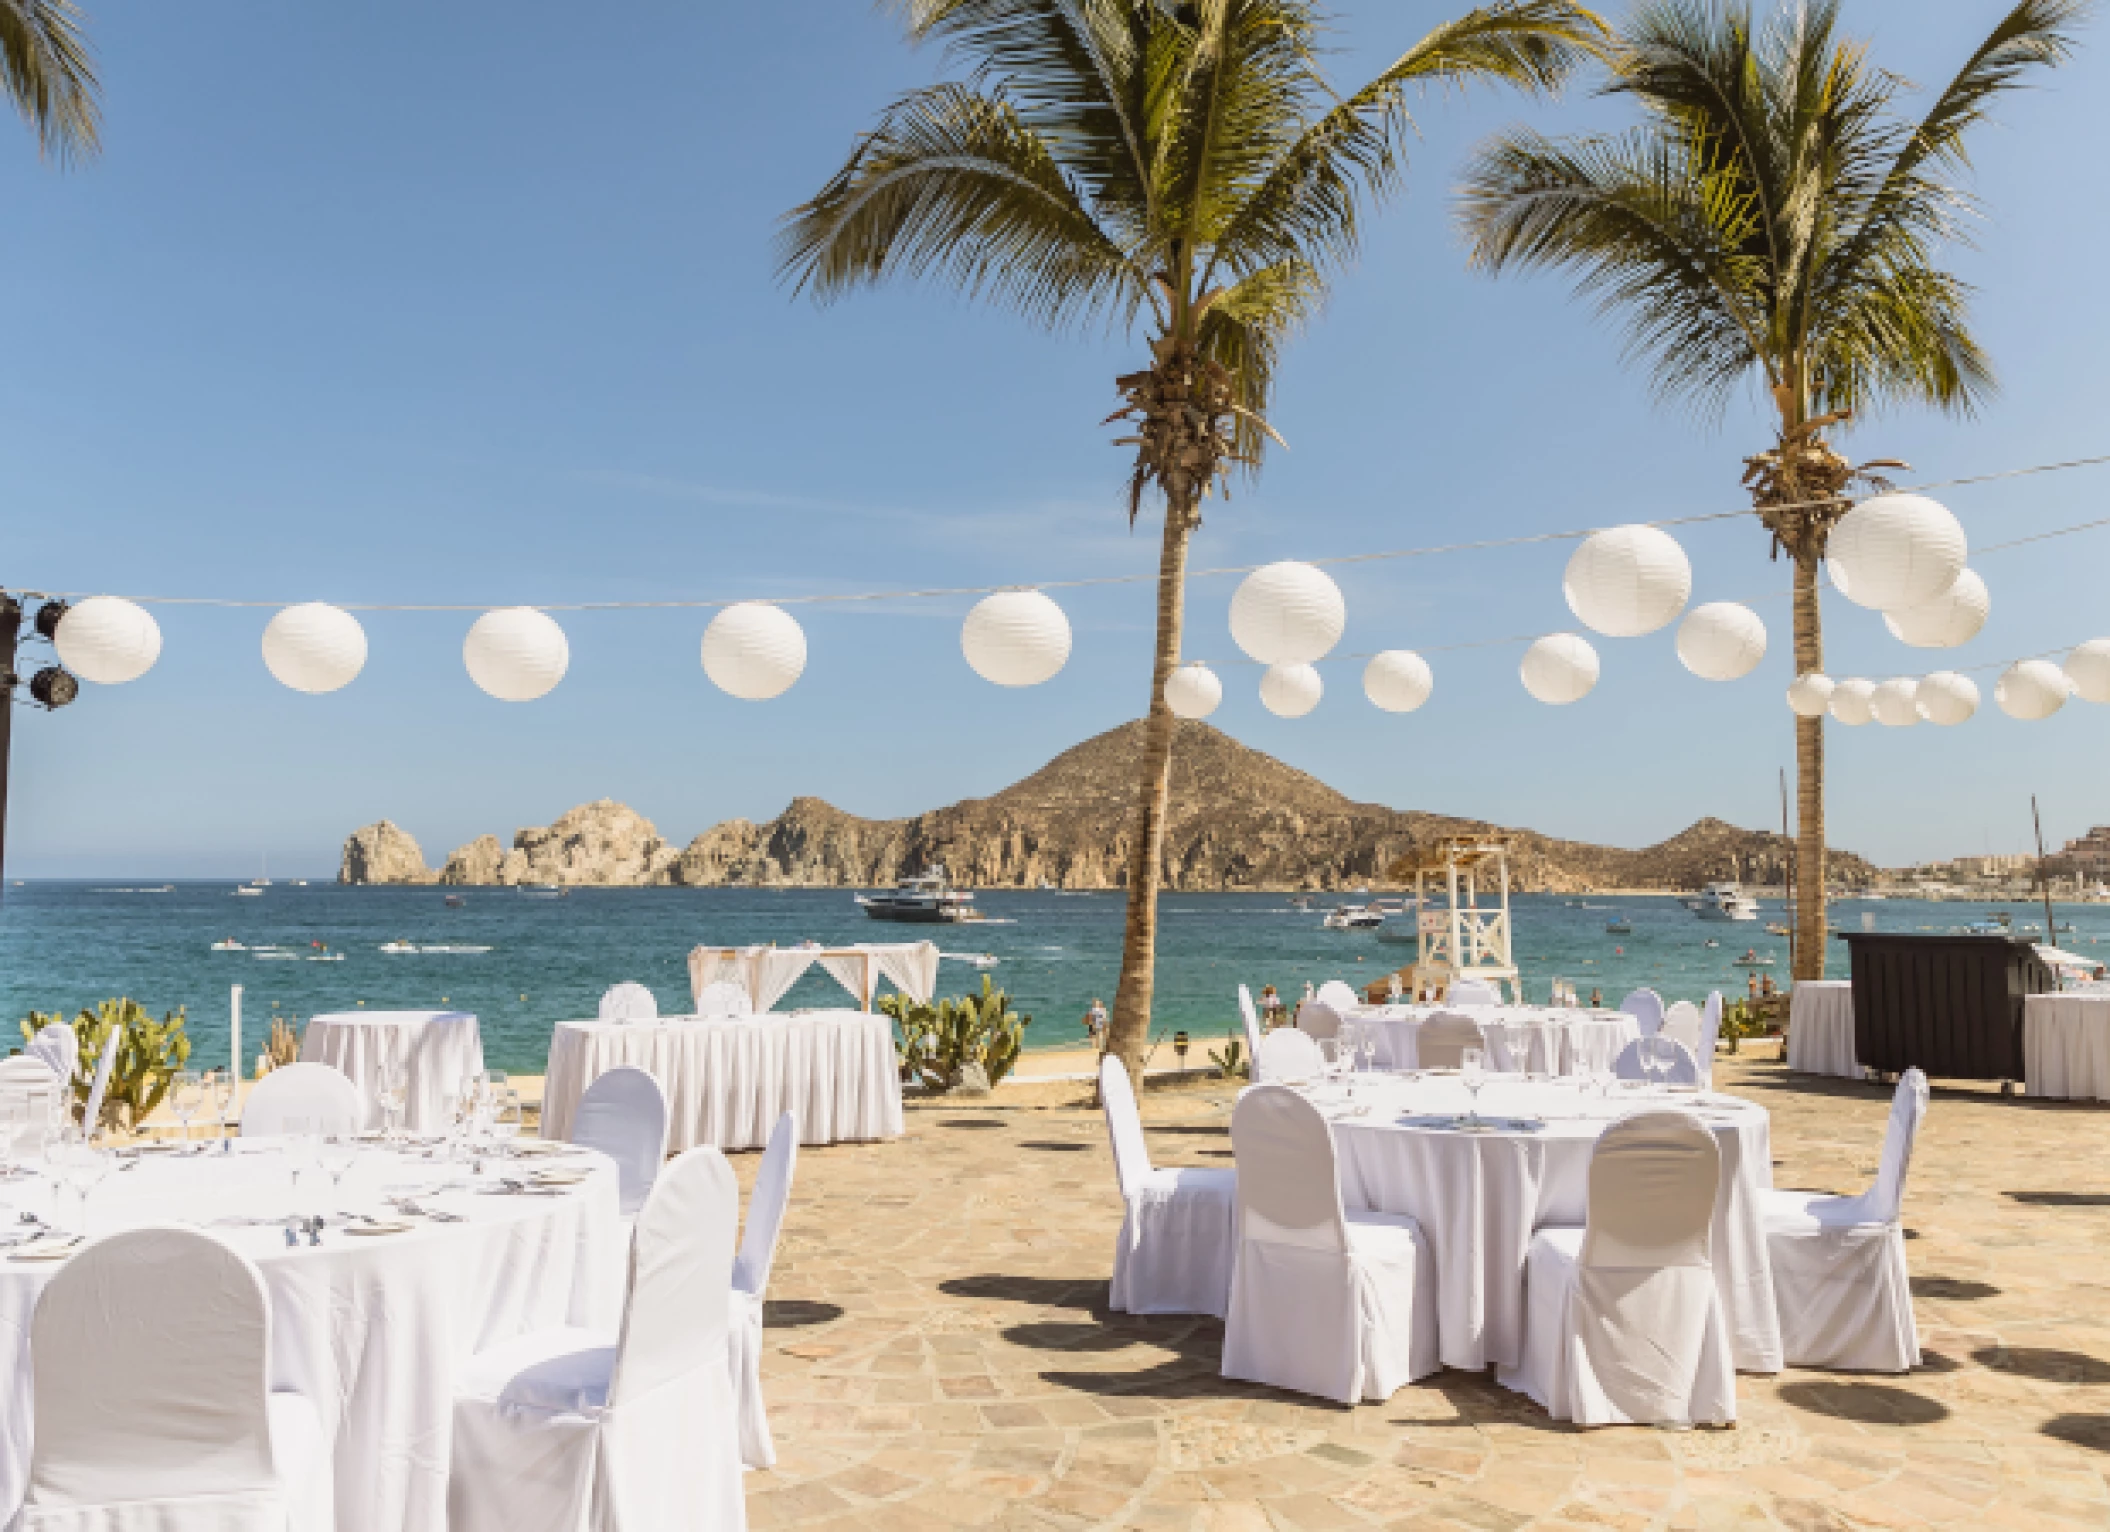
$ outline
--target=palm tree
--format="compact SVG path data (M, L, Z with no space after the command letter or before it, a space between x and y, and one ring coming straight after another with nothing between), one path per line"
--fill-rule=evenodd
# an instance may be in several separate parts
M1634 99L1644 121L1626 134L1553 140L1524 129L1497 136L1476 155L1461 192L1460 218L1474 264L1486 270L1553 268L1574 273L1578 289L1625 319L1629 352L1649 365L1658 390L1717 416L1739 382L1761 381L1778 419L1773 445L1746 460L1744 476L1757 516L1794 565L1793 650L1797 674L1821 671L1823 660L1817 581L1829 530L1851 505L1847 490L1896 462L1849 463L1820 434L1878 405L1913 401L1968 414L1993 387L1989 360L1968 328L1969 287L1936 264L1939 246L1962 240L1976 204L1957 181L1968 166L1966 141L1999 96L2067 56L2087 0L2020 0L1916 122L1897 108L1904 81L1873 66L1864 44L1839 36L1837 0L1810 0L1756 26L1748 3L1656 0L1636 8L1607 51L1606 94ZM1822 718L1798 718L1797 979L1822 977L1826 940Z
M1256 471L1269 430L1264 419L1282 343L1317 311L1331 275L1356 251L1362 207L1394 190L1401 177L1409 86L1486 80L1551 90L1603 34L1599 22L1568 0L1497 0L1431 32L1359 91L1338 97L1322 78L1317 55L1324 14L1315 0L905 0L910 38L943 41L968 77L911 92L890 106L820 193L789 215L780 248L783 273L820 302L895 276L934 278L1056 330L1103 326L1147 337L1149 366L1115 380L1134 458L1126 505L1132 526L1152 489L1163 505L1155 652L1129 868L1124 950L1108 1046L1138 1069L1152 1009L1156 918L1174 720L1163 693L1181 653L1185 564L1202 503L1235 468Z
M97 87L92 61L80 29L80 12L71 0L0 0L0 80L19 113L38 136L41 153L60 162L93 155L99 147Z

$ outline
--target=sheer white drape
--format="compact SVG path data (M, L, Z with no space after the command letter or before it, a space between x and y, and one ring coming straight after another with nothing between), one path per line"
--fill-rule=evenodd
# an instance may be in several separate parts
M1236 1240L1236 1171L1189 1167L1153 1168L1128 1073L1118 1057L1107 1053L1100 1062L1100 1094L1125 1212L1115 1251L1109 1301L1114 1311L1138 1314L1207 1314L1221 1319L1227 1310Z
M775 1465L776 1456L767 1418L761 1373L766 1290L792 1187L798 1154L799 1130L795 1113L782 1113L772 1131L751 1194L739 1252L734 1262L730 1300L729 1355L742 1462L749 1468L764 1469Z
M941 953L935 942L864 944L835 948L814 946L796 947L694 948L688 962L693 1000L700 1015L704 990L713 983L736 983L749 995L754 1012L766 1012L817 962L863 1006L869 1005L879 979L884 978L915 1003L929 1003L936 989Z
M298 1062L272 1070L252 1088L241 1113L240 1132L244 1137L285 1133L290 1119L305 1119L311 1132L327 1135L354 1135L365 1125L366 1105L355 1085L339 1070L322 1063Z

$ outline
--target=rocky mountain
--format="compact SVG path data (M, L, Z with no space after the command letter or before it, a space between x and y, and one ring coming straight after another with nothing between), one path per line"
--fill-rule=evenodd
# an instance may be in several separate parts
M437 874L427 867L415 840L387 820L354 832L344 846L340 883L876 886L936 862L969 887L1107 888L1124 884L1143 728L1134 722L1085 741L1001 792L902 819L864 820L813 797L799 797L767 824L735 818L713 826L678 850L634 810L605 799L572 809L548 827L517 830L509 848L488 834L455 851ZM1502 829L1482 822L1360 803L1201 722L1182 722L1175 742L1164 866L1164 885L1183 890L1352 887L1380 880L1397 859L1432 836ZM1784 838L1708 818L1654 846L1631 851L1512 830L1512 877L1519 890L1690 889L1719 877L1778 883L1791 850ZM1833 879L1850 886L1870 882L1875 870L1858 856L1833 852Z

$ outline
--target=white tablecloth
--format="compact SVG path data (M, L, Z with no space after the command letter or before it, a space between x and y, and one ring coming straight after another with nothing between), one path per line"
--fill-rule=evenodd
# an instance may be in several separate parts
M588 1181L558 1197L479 1192L467 1169L375 1149L364 1152L336 1191L320 1170L307 1171L296 1194L287 1158L276 1140L239 1139L235 1153L179 1158L152 1156L104 1178L89 1200L89 1231L99 1235L149 1223L194 1222L258 1262L271 1295L271 1385L300 1392L316 1405L333 1452L337 1527L439 1532L445 1528L454 1370L477 1351L529 1331L564 1325L612 1328L619 1322L625 1244L613 1164L597 1154L565 1161L592 1169ZM28 1332L37 1296L59 1266L0 1259L0 1524L12 1515L25 1491L33 1417ZM461 1214L465 1223L415 1222L412 1232L362 1237L327 1228L320 1246L286 1247L282 1228L213 1221L233 1217L278 1218L292 1211L390 1213L380 1196L388 1186L434 1187L451 1180L460 1184L427 1197L428 1205ZM0 1180L0 1216L13 1226L19 1208L54 1216L48 1183ZM57 1214L74 1227L79 1204L69 1191Z
M544 1138L565 1138L578 1100L595 1078L616 1065L632 1064L652 1072L667 1094L670 1111L669 1152L707 1143L722 1149L762 1148L779 1114L796 1110L803 1144L898 1137L904 1132L899 1073L890 1019L880 1014L838 1010L759 1014L737 1018L664 1018L655 1023L563 1022L554 1030L548 1063L542 1121Z
M1488 1045L1488 1067L1501 1072L1567 1075L1583 1065L1608 1071L1625 1044L1639 1036L1638 1020L1628 1013L1605 1010L1558 1009L1533 1006L1475 1006L1458 1008L1430 1005L1404 1004L1357 1008L1347 1019L1359 1026L1377 1027L1376 1066L1388 1069L1418 1069L1417 1037L1421 1025L1431 1016L1446 1010L1471 1016L1480 1026Z
M485 1069L477 1019L473 1014L454 1011L366 1011L315 1015L308 1023L302 1040L301 1059L334 1066L354 1081L368 1105L368 1127L381 1127L383 1114L377 1098L383 1067L405 1065L409 1069L405 1128L420 1133L444 1131L449 1122L444 1099L458 1091L464 1079Z
M2024 1003L2024 1054L2026 1090L2030 1096L2110 1101L2110 994L2059 993L2026 996Z
M1789 1070L1857 1079L1865 1077L1856 1057L1851 980L1819 980L1796 982L1791 993L1786 1063Z
M1584 1225L1589 1163L1596 1141L1610 1121L1640 1107L1668 1105L1698 1109L1722 1148L1722 1175L1715 1210L1712 1258L1739 1371L1778 1372L1782 1349L1758 1193L1771 1184L1769 1118L1762 1107L1733 1097L1618 1088L1607 1099L1565 1083L1496 1079L1480 1091L1481 1116L1537 1114L1544 1127L1464 1133L1444 1120L1468 1107L1468 1095L1456 1076L1358 1083L1356 1100L1375 1103L1369 1112L1332 1121L1345 1203L1415 1217L1434 1251L1442 1360L1467 1371L1518 1362L1523 1334L1525 1260L1534 1230L1544 1225ZM1329 1116L1339 1111L1339 1087L1324 1093Z

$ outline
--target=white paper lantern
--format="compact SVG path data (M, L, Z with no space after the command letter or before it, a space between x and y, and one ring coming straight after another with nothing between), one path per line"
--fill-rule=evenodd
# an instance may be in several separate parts
M1974 570L1964 569L1947 593L1924 605L1885 614L1885 623L1894 637L1911 646L1925 648L1952 648L1969 641L1983 628L1989 614L1989 593L1983 579Z
M1568 561L1562 585L1570 608L1585 625L1606 636L1631 637L1653 632L1673 620L1684 607L1693 585L1690 564L1680 544L1662 529L1636 524L1602 530L1585 539Z
M1871 697L1871 710L1877 721L1888 727L1910 727L1921 721L1917 705L1917 680L1910 678L1894 678L1875 685Z
M2069 685L2065 671L2050 662L2039 659L2029 659L2012 664L1996 684L1995 699L2002 711L2019 720L2036 721L2048 718L2063 706L2068 697Z
M1261 700L1268 710L1283 718L1297 718L1306 715L1316 707L1323 694L1323 682L1318 672L1310 664L1278 664L1269 667L1263 675L1260 687Z
M1564 705L1578 700L1591 691L1599 678L1599 659L1593 647L1577 634L1561 633L1538 638L1527 650L1519 669L1524 688L1537 700L1550 705Z
M1872 702L1875 684L1863 678L1849 678L1836 683L1829 701L1829 712L1834 720L1846 726L1866 725L1873 717Z
M2070 652L2063 667L2067 675L2074 694L2092 703L2110 703L2110 638L2086 641Z
M262 658L273 676L288 688L311 694L330 693L348 684L361 672L368 655L367 639L358 620L345 610L323 603L306 603L284 608L273 616L262 635Z
M1936 725L1951 726L1963 723L1974 715L1980 700L1979 688L1968 677L1953 671L1931 673L1920 681L1917 691L1917 701L1921 714Z
M1786 691L1789 707L1800 717L1815 718L1825 716L1835 689L1833 680L1819 671L1798 675Z
M1271 564L1249 574L1239 585L1230 605L1229 622L1233 638L1247 655L1265 665L1307 665L1325 656L1340 641L1345 625L1345 603L1340 589L1328 575L1311 564L1288 561Z
M544 612L525 606L485 611L471 627L463 646L464 663L474 683L492 696L505 701L530 701L545 695L557 685L568 669L568 643L561 627Z
M1680 659L1691 672L1709 681L1731 681L1745 676L1759 664L1766 652L1767 636L1763 621L1749 608L1736 603L1718 602L1701 605L1687 615L1677 630L1676 647Z
M1404 713L1416 710L1428 700L1433 688L1433 675L1427 663L1418 653L1392 649L1373 656L1364 670L1363 683L1367 698L1379 708L1389 712Z
M712 683L735 698L754 701L769 700L782 694L800 678L807 660L807 646L801 625L784 609L764 602L741 602L721 610L707 626L701 645L701 664Z
M1051 598L1037 590L1002 591L983 598L970 611L962 627L961 644L968 663L982 678L1006 687L1026 687L1045 682L1061 670L1071 651L1072 633L1064 612Z
M1882 611L1900 611L1927 605L1948 592L1963 571L1969 547L1962 526L1946 508L1926 497L1907 494L1878 495L1852 508L1830 532L1826 553L1841 592L1858 605Z
M1200 662L1193 662L1178 667L1166 682L1164 693L1167 705L1177 717L1189 719L1202 719L1214 712L1222 700L1223 690L1221 681L1208 666Z
M121 597L95 595L69 607L61 618L53 640L61 663L80 678L105 685L123 684L141 677L158 660L162 636L155 620L142 606Z

